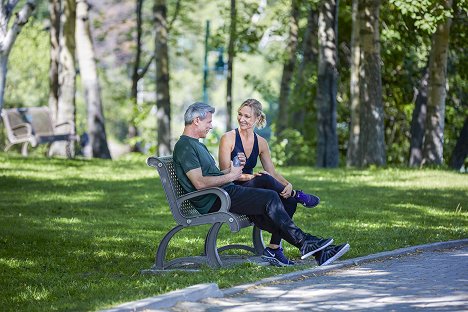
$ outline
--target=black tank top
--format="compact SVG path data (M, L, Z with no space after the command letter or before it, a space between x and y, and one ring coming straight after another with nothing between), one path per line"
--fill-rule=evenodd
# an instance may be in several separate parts
M248 159L247 157L246 163L243 169L243 173L246 174L253 174L253 169L256 165L257 163L257 159L259 155L259 151L257 135L258 134L254 133L254 143L252 151L249 157ZM244 149L238 129L237 127L235 130L236 135L235 144L233 151L231 153L231 160L240 152L244 153L247 156Z

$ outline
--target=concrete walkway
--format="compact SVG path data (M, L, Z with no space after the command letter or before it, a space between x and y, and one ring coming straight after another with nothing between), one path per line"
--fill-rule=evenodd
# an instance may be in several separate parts
M416 246L344 261L329 266L317 267L308 270L286 274L262 280L252 284L243 285L220 291L216 284L205 284L193 286L183 290L152 298L145 302L140 301L116 307L113 311L247 311L359 311L365 310L378 311L411 311L424 309L430 311L468 311L468 239L463 240Z

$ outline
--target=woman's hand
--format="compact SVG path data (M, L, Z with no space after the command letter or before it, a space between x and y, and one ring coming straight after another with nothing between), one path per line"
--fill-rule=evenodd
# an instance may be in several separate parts
M238 180L238 181L245 182L250 180L254 178L255 176L256 175L248 174L242 174L242 175Z
M283 198L289 198L291 196L292 190L292 184L290 183L288 183L280 194Z
M256 173L255 172L254 177L256 176L260 176L264 174L271 175L266 171L261 171Z
M247 158L246 160L246 158L245 154L241 152L240 151L237 155L238 158L240 162L241 166L245 166Z

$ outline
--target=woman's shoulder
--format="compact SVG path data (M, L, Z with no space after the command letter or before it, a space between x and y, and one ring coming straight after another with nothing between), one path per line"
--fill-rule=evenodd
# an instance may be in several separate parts
M257 133L255 133L257 137L257 139L259 143L268 145L268 143L266 139Z
M268 143L266 139L260 135L258 134L256 134L258 142L260 148L268 148Z
M231 141L235 140L235 135L236 137L235 130L231 130L225 133L221 136L221 140L226 141Z

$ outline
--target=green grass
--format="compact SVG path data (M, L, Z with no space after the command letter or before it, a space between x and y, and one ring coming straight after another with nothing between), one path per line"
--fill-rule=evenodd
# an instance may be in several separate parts
M0 305L4 311L95 310L107 308L120 303L152 296L198 283L215 282L224 288L305 267L284 268L262 267L246 264L225 269L214 270L206 267L197 273L171 272L158 275L140 275L139 270L149 268L152 264L157 244L166 232L175 224L168 210L165 197L155 171L145 165L143 157L138 161L65 160L36 157L26 158L0 153ZM381 169L357 171L344 169L320 170L314 168L296 167L280 170L297 188L313 191L321 197L322 203L317 209L310 210L299 208L295 218L298 225L314 234L334 237L337 242L349 241L351 249L343 258L350 258L408 246L468 237L468 179L466 175L440 170ZM206 226L183 230L169 252L170 256L201 252ZM232 235L225 229L221 240L231 239L247 243L251 234L248 229ZM295 248L286 244L286 253L296 259L300 255Z

